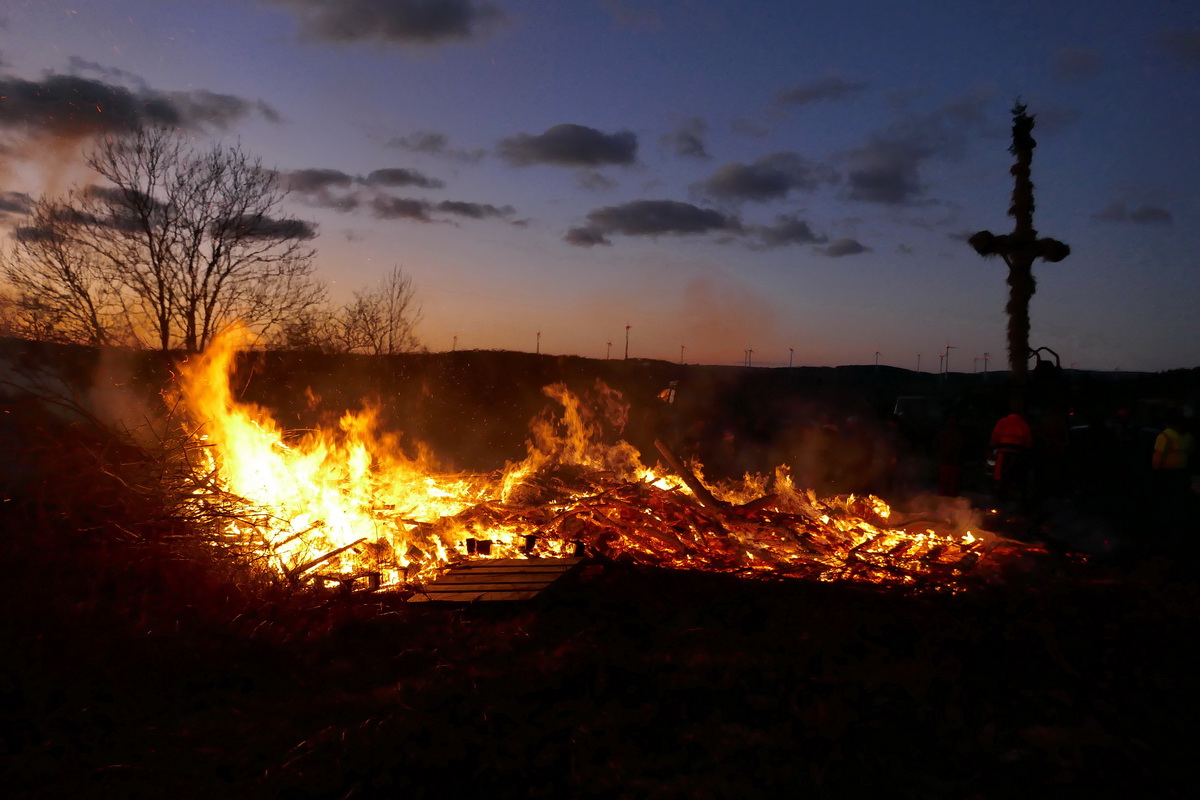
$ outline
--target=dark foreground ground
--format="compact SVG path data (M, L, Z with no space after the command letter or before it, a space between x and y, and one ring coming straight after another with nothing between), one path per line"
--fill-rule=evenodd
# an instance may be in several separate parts
M1043 566L961 595L916 597L849 585L777 584L618 565L594 566L573 584L528 605L456 608L408 607L393 598L247 595L186 568L129 562L111 552L97 555L101 574L68 556L69 577L42 558L34 574L6 572L2 698L3 783L7 797L648 797L849 796L1008 798L1028 790L1068 797L1193 796L1197 657L1194 646L1200 603L1192 566L1154 557L1122 569Z
M90 434L6 418L7 465L0 505L0 791L6 797L370 798L375 797L852 797L951 798L1191 796L1195 785L1195 718L1200 699L1200 605L1194 521L1119 504L1122 541L1133 543L1085 560L1061 553L1016 562L995 579L958 593L909 594L859 585L749 581L721 575L663 571L625 563L596 562L567 584L528 604L485 607L411 607L395 596L316 594L263 585L208 557L121 479L122 454ZM1031 538L1054 516L1010 523Z
M62 483L43 483L36 493L5 497L0 566L0 781L6 797L366 798L371 797L814 797L1009 798L1030 790L1062 797L1192 796L1199 659L1194 645L1200 614L1196 565L1188 547L1089 561L1054 556L1017 562L999 579L957 594L913 595L854 585L759 581L597 562L566 585L526 605L445 608L407 606L396 596L297 593L248 583L235 572L160 542L130 541L93 511L109 493L98 475L95 490L62 493Z

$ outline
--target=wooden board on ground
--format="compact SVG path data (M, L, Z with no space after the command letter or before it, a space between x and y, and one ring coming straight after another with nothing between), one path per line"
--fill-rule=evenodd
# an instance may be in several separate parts
M456 565L409 598L409 602L448 602L457 603L518 601L532 599L553 583L576 568L585 559L577 557L565 558L519 558L481 559Z

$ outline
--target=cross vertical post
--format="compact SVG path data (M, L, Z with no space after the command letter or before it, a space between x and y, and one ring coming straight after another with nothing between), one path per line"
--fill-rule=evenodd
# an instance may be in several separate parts
M1033 224L1034 199L1031 172L1032 157L1036 142L1032 136L1034 116L1027 113L1026 106L1018 102L1013 106L1012 144L1009 149L1016 160L1010 171L1015 180L1008 215L1015 219L1012 233L997 235L985 230L972 235L967 241L983 257L999 255L1009 267L1007 282L1010 290L1006 311L1008 315L1008 352L1011 372L1015 384L1023 387L1028 381L1029 339L1030 324L1029 302L1036 289L1036 282L1032 272L1033 261L1040 258L1048 262L1059 262L1070 254L1069 246L1055 239L1038 237Z

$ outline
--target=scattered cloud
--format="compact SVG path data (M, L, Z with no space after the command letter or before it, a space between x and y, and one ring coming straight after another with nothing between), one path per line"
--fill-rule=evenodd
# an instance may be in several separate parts
M381 195L371 199L370 208L375 217L388 220L403 219L424 222L434 222L430 215L430 205L427 201L405 198L400 198L388 195Z
M394 187L413 186L421 188L439 189L444 187L444 181L430 177L414 169L394 167L374 170L365 176L355 176L337 169L317 168L302 169L279 173L284 186L290 191L306 195L319 196L329 194L333 189L348 190L355 186L372 187Z
M150 91L150 87L141 76L123 69L104 65L73 55L68 59L68 72L73 75L92 74L99 78L114 81L124 81L142 91Z
M250 219L246 219L238 224L244 235L255 238L289 240L308 240L314 238L317 233L316 226L308 222L292 218L278 219L260 216Z
M516 213L512 207L457 200L430 201L422 199L397 197L382 191L381 187L414 187L434 189L444 188L443 182L408 168L386 168L372 171L365 176L357 176L335 169L309 168L280 173L282 184L309 205L347 213L363 209L379 219L435 222L434 213L475 219L506 218Z
M757 239L761 248L768 249L784 246L812 244L819 244L827 241L826 237L814 233L809 223L794 215L779 215L773 225L761 226L755 226L750 229Z
M924 192L918 171L921 162L933 154L927 147L918 142L878 138L866 145L850 152L851 168L847 171L848 199L856 201L889 205L899 205L912 202Z
M1153 205L1143 205L1130 209L1124 201L1114 201L1102 210L1092 215L1093 219L1106 222L1144 224L1155 225L1171 225L1174 220L1170 211L1159 206Z
M12 233L12 238L19 242L34 244L40 242L58 242L63 240L64 236L58 229L41 226L22 226L16 228Z
M438 211L476 219L480 219L511 216L516 211L510 206L497 207L491 204L460 201L441 201L434 206Z
M831 258L836 258L870 252L870 248L863 245L855 239L851 238L841 238L831 242L828 246L816 249L821 253Z
M1099 52L1093 49L1068 47L1060 50L1054 57L1052 63L1053 72L1056 78L1063 81L1074 81L1089 78L1102 71L1104 64Z
M611 241L607 239L603 232L597 228L588 227L577 227L569 229L564 235L563 239L570 244L577 246L589 247L597 245L611 246Z
M450 146L447 136L441 132L421 131L405 136L393 137L384 145L414 152L466 163L474 163L480 161L486 155L486 151L482 149L455 148Z
M661 136L659 142L677 157L701 160L706 160L711 157L706 148L705 137L707 130L707 124L703 118L698 116L693 116L684 120L672 131Z
M628 130L609 134L581 125L565 123L550 127L544 133L536 135L523 133L501 140L497 149L500 156L513 166L527 166L537 164L573 167L598 167L606 165L629 165L636 161L638 143L636 135Z
M414 170L405 168L388 168L371 171L365 178L357 179L363 184L369 186L386 186L390 187L407 186L415 186L423 188L443 188L444 184L441 180L430 178Z
M835 75L828 75L807 83L795 85L779 91L775 96L776 105L786 107L800 107L821 101L840 101L865 90L869 84L859 80L848 80Z
M186 92L170 92L163 95L177 110L183 120L191 120L191 126L211 126L225 131L235 122L250 115L255 112L270 122L277 123L281 121L281 117L273 107L261 100L252 101L232 95L216 93L205 90L195 90Z
M0 127L40 133L64 139L77 139L104 131L127 129L141 125L165 125L190 129L213 128L224 131L234 122L256 112L271 120L278 120L278 114L264 102L202 90L162 93L144 89L131 90L123 86L81 76L52 73L33 81L13 76L0 76L0 95L7 100L0 105Z
M784 198L794 190L813 191L823 184L836 182L837 176L832 171L811 162L796 153L783 151L764 156L749 164L729 163L720 167L708 178L693 185L692 189L700 195L716 200L733 202L750 201L764 202Z
M1188 68L1200 66L1200 28L1163 31L1156 39L1155 43L1161 51L1165 53L1180 65Z
M9 215L22 215L28 212L33 202L31 196L25 193L10 191L0 191L0 218Z
M597 170L580 170L577 176L577 183L581 188L592 191L601 191L613 188L617 184L606 176Z
M715 231L742 231L739 219L711 209L705 209L685 202L669 200L638 200L620 205L601 207L587 214L588 225L568 230L563 239L574 245L585 246L610 243L607 237L612 234L632 236L687 235L703 234Z
M487 33L494 25L506 18L502 11L489 3L472 0L266 0L272 4L287 8L297 19L301 35L310 38L342 43L366 42L425 45L472 39Z
M288 190L301 193L316 193L335 187L343 188L348 187L356 181L354 177L342 171L333 169L311 168L281 173L284 184Z
M841 153L838 157L848 165L845 174L848 200L887 205L905 205L917 202L925 193L926 187L921 178L921 167L930 158L953 158L961 156L965 149L967 132L986 125L986 112L993 100L989 91L951 100L929 113L908 115L882 131L871 136L867 144Z

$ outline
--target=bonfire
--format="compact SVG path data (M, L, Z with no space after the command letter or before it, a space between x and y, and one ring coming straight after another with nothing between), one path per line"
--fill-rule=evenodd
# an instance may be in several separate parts
M657 443L664 462L648 468L636 448L610 435L625 423L629 404L602 383L586 402L561 384L544 388L553 409L532 422L526 457L490 474L447 474L427 455L409 456L396 435L380 430L374 408L345 413L335 428L291 433L280 428L267 410L237 401L229 383L238 348L238 336L229 334L181 366L179 392L200 446L189 448L190 503L197 513L219 521L221 542L251 556L264 567L295 582L332 582L375 590L418 590L455 564L474 559L563 557L582 554L675 568L716 571L768 578L798 578L954 589L971 576L983 576L1026 547L983 530L961 515L902 519L877 496L823 496L794 485L786 467L733 482L705 483L701 465L681 461L666 442Z

